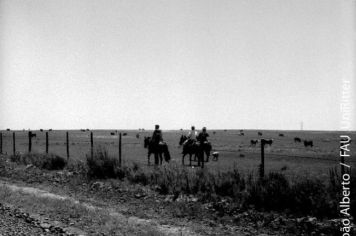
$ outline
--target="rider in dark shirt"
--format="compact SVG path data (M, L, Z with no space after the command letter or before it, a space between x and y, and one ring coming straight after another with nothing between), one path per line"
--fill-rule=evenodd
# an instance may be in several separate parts
M200 132L197 138L198 141L202 144L208 143L207 137L208 139L209 135L206 131L206 127L203 127L202 132Z
M162 132L159 128L159 125L155 125L155 129L152 135L152 142L156 144L158 144L163 141Z

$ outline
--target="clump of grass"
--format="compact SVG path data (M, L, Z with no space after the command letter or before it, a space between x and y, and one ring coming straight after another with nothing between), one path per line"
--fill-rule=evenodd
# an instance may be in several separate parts
M94 156L88 155L87 154L86 160L88 168L87 176L90 178L97 178L101 179L108 178L115 178L117 175L116 170L118 165L118 161L114 158L109 156L108 151L104 148L99 146L95 151L96 152L92 155Z
M10 159L13 162L20 164L28 165L31 164L37 167L42 169L53 170L60 170L64 168L66 166L67 162L63 157L53 154L49 154L29 153L21 154L17 153L17 154L11 156Z

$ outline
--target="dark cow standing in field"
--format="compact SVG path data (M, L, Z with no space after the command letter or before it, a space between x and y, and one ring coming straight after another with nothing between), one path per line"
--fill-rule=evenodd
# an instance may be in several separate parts
M301 138L297 137L295 137L294 140L295 143L300 143L301 142Z
M257 146L255 145L259 142L258 141L257 139L254 139L250 140L250 146Z
M258 132L258 136L262 136L262 132Z
M263 139L264 144L267 145L271 146L273 142L273 139L270 139L266 140L268 139Z
M148 148L148 157L147 155L148 161L148 165L150 165L150 158L151 154L158 155L161 166L162 164L162 159L163 161L162 155L163 153L166 162L169 162L171 158L170 155L168 148L168 145L165 143L161 143L157 144L151 140L151 137L144 137L144 148ZM157 162L156 164L158 164Z
M113 136L115 135L115 132L113 132L109 133Z
M279 137L284 137L284 135L285 134L281 133L280 132Z
M311 140L304 140L304 146L306 147L311 146L309 147L313 147L313 141Z

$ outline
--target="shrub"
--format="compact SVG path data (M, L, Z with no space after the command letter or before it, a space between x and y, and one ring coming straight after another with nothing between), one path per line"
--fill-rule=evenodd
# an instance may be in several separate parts
M279 173L269 173L266 177L256 180L250 180L250 185L248 189L248 196L246 200L247 205L251 204L255 206L255 207L259 209L274 210L280 210L288 208L290 205L290 196L291 190L288 181L285 176Z
M99 147L95 152L93 156L89 155L87 155L86 162L87 160L88 171L87 175L91 178L97 178L101 179L108 178L115 178L117 173L116 173L118 162L115 158L108 156L108 152L105 148Z
M18 154L17 152L17 154L10 157L10 160L17 163L27 165L31 164L37 167L42 169L53 170L58 170L62 169L66 166L67 162L64 158L57 155L51 154L28 153L24 154Z

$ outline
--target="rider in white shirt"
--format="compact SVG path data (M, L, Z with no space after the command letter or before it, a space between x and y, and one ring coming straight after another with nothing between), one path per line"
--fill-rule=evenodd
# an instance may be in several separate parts
M191 129L188 134L188 138L194 141L195 141L197 140L198 132L196 131L194 126L192 126Z
M189 138L182 144L184 145L188 143L188 142L193 143L197 141L198 132L196 131L194 126L192 126L190 131L189 132L187 136Z

